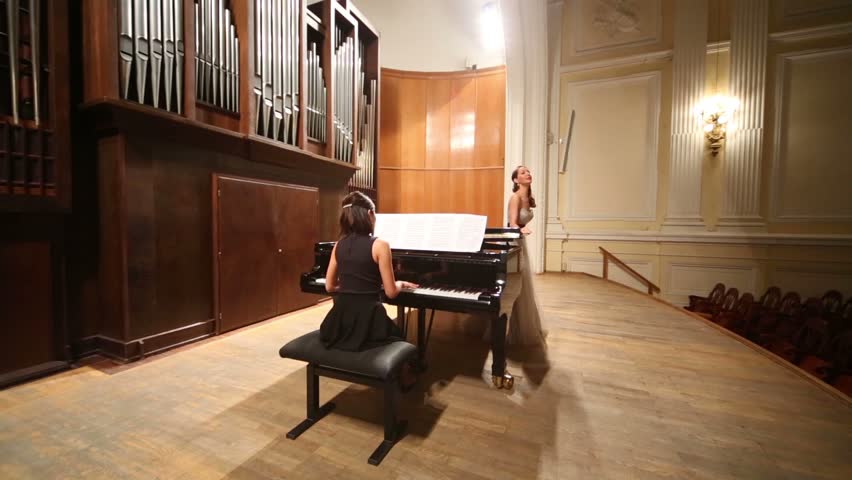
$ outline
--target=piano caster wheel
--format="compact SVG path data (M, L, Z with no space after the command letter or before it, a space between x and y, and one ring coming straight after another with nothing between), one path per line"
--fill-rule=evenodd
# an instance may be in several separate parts
M514 385L514 378L510 373L506 373L502 376L492 376L492 381L495 387L499 389L504 389L511 390Z

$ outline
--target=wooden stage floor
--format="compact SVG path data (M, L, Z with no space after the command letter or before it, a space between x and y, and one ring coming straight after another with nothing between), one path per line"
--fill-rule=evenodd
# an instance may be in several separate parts
M635 478L852 479L852 403L706 323L638 292L581 274L546 274L535 279L547 333L547 350L511 352L510 371L520 377L514 392L497 391L488 385L488 346L476 339L435 335L429 353L430 370L422 380L425 386L403 397L402 413L410 422L409 432L377 469L365 462L382 437L380 393L327 378L321 381L321 402L334 398L337 410L293 442L284 436L305 415L305 365L280 359L276 352L284 342L318 327L328 303L129 365L118 366L102 361L0 392L0 478L165 479L330 479L335 478L584 479Z

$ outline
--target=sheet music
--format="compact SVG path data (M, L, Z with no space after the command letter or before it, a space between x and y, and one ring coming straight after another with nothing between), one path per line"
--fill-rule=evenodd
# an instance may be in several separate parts
M487 216L464 214L376 214L375 236L383 239L389 243L392 249L400 249L423 250L457 252L476 252L480 250L482 244L487 223Z

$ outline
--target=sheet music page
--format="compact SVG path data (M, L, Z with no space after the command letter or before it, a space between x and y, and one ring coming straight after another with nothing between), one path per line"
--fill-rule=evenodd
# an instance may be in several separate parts
M388 241L392 249L401 249L424 250L458 252L475 252L480 250L483 241L487 220L486 216L466 214L377 214L374 235Z

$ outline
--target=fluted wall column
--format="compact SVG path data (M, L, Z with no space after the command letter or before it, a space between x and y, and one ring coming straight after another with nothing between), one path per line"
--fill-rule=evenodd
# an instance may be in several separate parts
M724 163L724 194L720 219L722 224L761 224L763 220L760 215L761 181L760 169L762 156L763 130L768 23L768 0L734 0L732 12L731 43L730 94L740 101L740 107L733 117L734 127L728 135Z
M558 192L559 182L559 154L561 143L558 138L559 132L560 97L559 92L560 86L561 43L562 13L564 2L560 0L548 0L547 12L548 52L548 86L549 90L548 113L547 181L547 217L546 234L564 235L563 229L558 213L559 196Z
M705 141L702 129L694 111L704 95L708 10L707 0L680 0L675 6L673 73L672 128L669 188L666 225L698 225L702 224L700 211L702 162L705 148Z
M530 263L534 272L539 273L544 270L545 225L547 208L546 183L544 179L546 168L547 111L543 108L547 101L548 86L547 45L547 0L500 0L503 21L505 40L507 87L507 120L505 165L507 190L503 203L504 207L511 193L510 173L518 165L527 165L538 180L533 180L532 191L539 204L531 226L534 235L528 240Z

